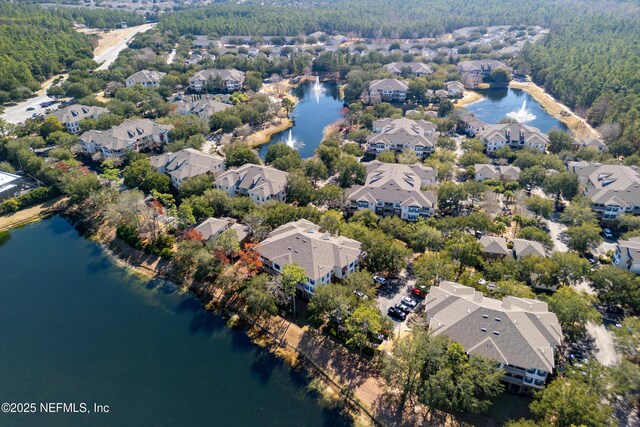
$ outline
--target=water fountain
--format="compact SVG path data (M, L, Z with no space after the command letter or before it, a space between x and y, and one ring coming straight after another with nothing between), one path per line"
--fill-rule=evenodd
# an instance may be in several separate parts
M296 139L292 134L292 130L290 128L286 140L285 138L283 142L288 146L292 148L298 148L303 144Z
M323 89L323 87L321 83L320 84L319 76L316 76L316 78L315 82L313 86L313 91L316 92L321 92Z
M520 123L524 123L529 122L536 119L536 116L526 109L526 99L525 99L520 109L520 110L507 113L507 117L515 120Z

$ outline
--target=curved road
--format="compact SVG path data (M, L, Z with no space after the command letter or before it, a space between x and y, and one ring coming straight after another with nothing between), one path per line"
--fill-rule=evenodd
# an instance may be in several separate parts
M46 95L46 90L50 87L57 76L56 75L43 84L42 88L37 92L37 96L28 99L14 106L6 108L1 117L9 123L14 124L20 123L31 117L35 114L45 114L45 109L57 109L60 103L55 103L47 107L40 107L42 103L54 101L54 99ZM113 44L105 46L100 46L93 52L100 51L100 53L94 56L94 60L101 65L96 70L105 70L116 60L120 52L126 48L128 43L136 34L146 32L157 24L147 24L139 26L133 27L123 30L115 30L122 31L125 36ZM64 80L67 75L60 75Z

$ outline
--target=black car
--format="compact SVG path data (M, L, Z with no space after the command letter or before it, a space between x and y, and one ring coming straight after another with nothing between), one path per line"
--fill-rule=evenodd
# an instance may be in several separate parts
M593 254L592 254L589 252L585 252L583 255L586 260L592 265L596 265L597 263L597 261Z
M411 308L400 303L399 303L394 306L394 308L397 310L401 311L406 314L407 314L410 312Z
M402 321L406 320L406 316L408 316L403 311L398 309L394 307L390 307L388 310L388 316L396 320Z

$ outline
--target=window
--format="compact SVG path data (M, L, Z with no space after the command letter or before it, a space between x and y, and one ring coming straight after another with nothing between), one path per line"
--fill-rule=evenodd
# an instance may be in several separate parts
M495 320L496 321L500 322L502 320L500 318L496 317Z
M481 328L482 333L483 332L487 332L487 329L485 328Z
M482 317L486 319L488 319L488 315L484 314Z
M493 331L493 334L495 335L499 335L501 334L497 331Z

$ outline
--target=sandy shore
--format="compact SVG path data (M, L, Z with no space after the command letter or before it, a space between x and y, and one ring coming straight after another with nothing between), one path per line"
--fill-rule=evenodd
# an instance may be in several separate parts
M484 98L480 93L473 91L464 91L463 98L459 100L455 103L456 107L463 107L481 100Z
M266 128L248 135L245 140L250 147L257 147L266 143L269 141L272 135L279 132L287 129L293 125L293 122L288 118L281 118L279 123L274 124Z
M539 86L532 82L521 82L511 81L509 87L514 88L521 89L525 91L535 98L545 109L550 114L567 125L576 138L582 139L591 138L600 138L599 133L588 124L586 120L576 115L566 106L559 102Z
M64 197L59 197L38 205L33 206L8 215L0 216L0 231L4 231L30 223L37 221L63 209L66 205L68 198Z

